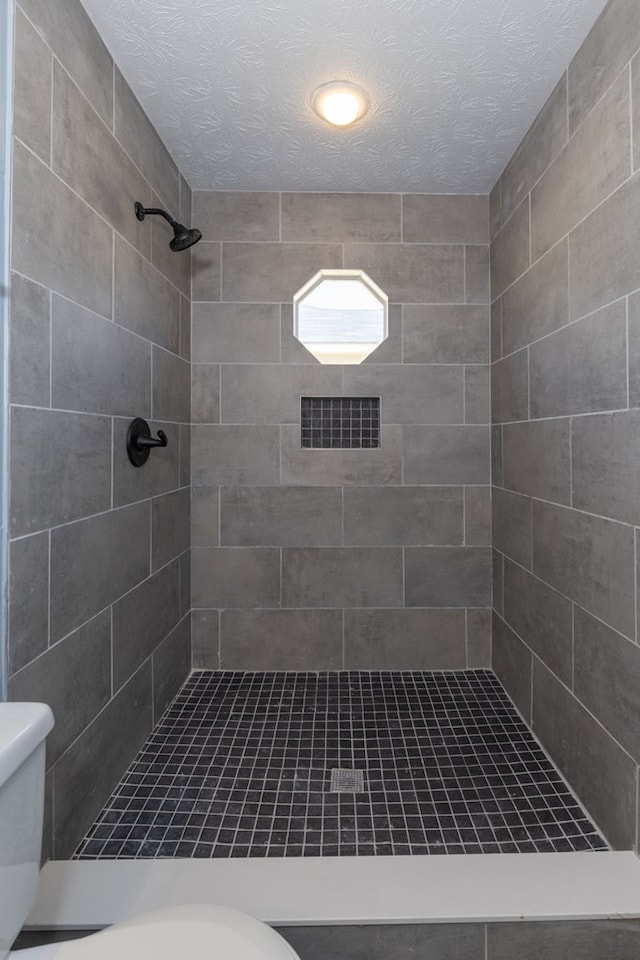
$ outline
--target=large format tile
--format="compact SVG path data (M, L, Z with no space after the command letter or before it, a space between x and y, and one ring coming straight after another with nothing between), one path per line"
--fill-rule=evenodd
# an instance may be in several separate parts
M342 612L338 610L287 610L266 609L258 611L228 610L222 611L220 630L221 668L239 670L290 670L313 671L342 669L342 651L343 639Z
M494 239L491 248L491 298L494 299L505 291L530 265L529 232L529 202L526 198L511 216Z
M507 424L502 427L502 485L516 493L569 505L571 498L570 419L551 419Z
M220 492L220 537L222 545L241 546L316 546L340 545L342 539L342 496L340 487L304 486L284 486L280 487L223 487Z
M466 646L467 650L467 668L472 669L491 669L492 635L492 610L489 606L485 608L470 608L466 610L467 628Z
M640 713L638 709L638 690L640 686L640 648L577 607L574 612L574 691L580 701L636 761L640 760Z
M488 244L482 245L465 245L465 302L469 304L490 304L491 300L490 275L490 248Z
M484 363L489 361L489 310L486 306L470 305L409 305L403 307L403 342L405 363Z
M494 611L492 625L492 667L509 694L527 724L531 724L531 698L532 654L528 648Z
M603 414L573 419L572 427L572 454L573 506L582 510L640 526L640 497L638 481L638 464L640 460L640 409L610 414Z
M222 244L218 242L211 242L203 240L191 249L191 292L193 301L217 301L221 299L221 274Z
M279 361L280 345L280 310L277 304L193 303L193 362L216 363L270 363Z
M523 349L493 364L491 370L491 394L492 422L497 423L527 420L529 415L529 376L528 351Z
M561 592L577 602L593 614L631 638L635 635L634 586L634 548L632 528L565 508L534 501L533 506L533 572Z
M51 532L51 639L57 640L93 616L149 575L150 508L148 504L141 503L57 528Z
M490 478L490 435L488 426L474 425L454 426L407 426L404 430L404 481L409 484L487 484Z
M532 259L536 260L565 235L631 174L630 139L629 74L625 71L596 106L579 130L575 133L531 193L531 229Z
M196 670L206 669L216 670L220 668L219 645L219 624L220 614L218 610L204 609L192 609L191 614L192 669Z
M13 185L13 219L21 228L13 231L12 254L12 267L19 272L105 316L112 316L112 229L39 160L17 141L14 148Z
M349 268L362 269L388 294L391 303L464 303L464 255L462 246L429 244L346 244L344 250L344 265Z
M342 392L342 368L336 365L260 364L222 364L221 369L221 422L236 424L275 424L300 422L300 399L302 395L323 396L339 396Z
M237 192L203 191L196 190L193 195L192 214L193 223L199 228L207 241L277 241L279 237L279 194L272 192Z
M14 273L11 276L11 314L9 360L10 366L10 398L13 403L22 403L35 406L48 406L50 399L50 295L47 289Z
M572 602L553 590L548 585L517 565L505 558L503 592L504 620L548 667L566 684L570 686L572 682Z
M400 484L402 480L402 426L382 423L380 448L346 449L317 449L301 447L300 428L296 425L284 425L281 429L281 479L283 484L314 485L333 485L380 486L388 484Z
M115 243L115 285L114 319L121 325L147 339L177 354L180 346L180 295L173 285L146 259L116 234Z
M465 365L464 386L464 418L466 424L491 424L491 368L489 364Z
M453 545L463 543L463 490L459 487L388 486L379 488L363 487L348 487L344 489L344 543L350 545L368 546L407 545Z
M223 244L222 259L222 269L223 283L221 300L230 301L259 302L289 302L295 293L320 269L342 268L342 248L339 244L251 243L231 243ZM216 299L218 298L197 296L194 291L194 299Z
M191 521L190 546L219 546L219 487L192 485L191 490Z
M158 347L153 347L153 370L152 397L153 417L160 420L186 423L190 421L191 404L190 400L191 374L190 364L181 358Z
M451 243L486 244L489 240L489 209L487 196L482 195L403 194L402 199L402 217L403 241L407 243Z
M527 497L521 496L497 487L492 490L492 528L493 546L501 552L526 568L531 569L532 530L531 525L531 500Z
M225 425L196 425L191 428L192 454L192 483L199 485L273 485L279 482L279 428L275 426Z
M48 584L49 580L49 533L46 532L12 541L9 547L9 593L7 661L9 676L24 666L46 649L48 644L49 610Z
M105 802L118 779L124 772L152 728L151 666L148 662L111 701L58 762L55 771L54 799L55 819L54 830L56 859L68 859Z
M15 26L13 125L14 134L41 158L45 163L49 163L51 135L51 88L52 58L50 49L18 7L16 7Z
M11 454L10 463L11 485L10 518L12 536L18 536L63 523L107 509L111 506L111 423L109 418L29 408L13 407L11 419Z
M540 661L535 660L533 686L533 730L604 833L608 841L617 849L630 849L635 841L636 799L636 765L629 755L622 750L600 725Z
M282 602L284 607L319 607L402 606L403 599L402 552L400 548L345 547L341 548L284 548L282 552Z
M348 396L381 396L381 419L387 423L401 424L408 423L461 423L463 419L463 367L451 364L418 366L414 365L373 364L369 365L344 366L344 393Z
M396 194L339 193L283 193L281 197L282 211L282 241L325 242L399 242L401 238L401 196Z
M629 384L629 407L640 407L640 293L636 293L628 299L628 320Z
M185 616L170 632L154 651L152 659L153 681L153 707L154 725L158 722L191 672L191 637L189 616Z
M224 547L220 548L192 548L192 606L198 608L253 608L278 607L280 603L280 550L273 548L245 548Z
M408 607L488 607L491 601L491 549L486 547L407 547L405 551L405 602Z
M484 486L465 486L464 491L464 543L468 545L487 546L491 545L492 531L492 509L491 488L488 484Z
M532 418L591 412L627 406L626 320L624 301L619 301L550 335L529 347L530 369L530 406Z
M49 705L54 713L55 726L47 738L47 767L53 765L107 703L111 695L111 615L107 610L49 649L41 656L12 677L9 682L8 693L10 699L16 701L39 701Z
M152 570L155 571L175 557L180 556L190 547L190 488L184 488L156 498L152 503Z
M569 302L568 243L566 238L555 246L505 292L501 299L501 325L502 347L504 354L509 354L565 325L569 320Z
M220 418L219 410L220 396L219 386L220 382L220 365L213 363L192 363L191 368L191 423L218 423Z
M63 409L123 416L148 418L151 410L151 346L121 327L69 301L54 294L52 299L51 386L53 406Z
M113 605L113 686L115 691L121 688L151 654L179 620L179 563L174 561L138 585Z
M458 609L358 609L345 611L345 670L420 670L463 669L466 665L465 638L465 611Z

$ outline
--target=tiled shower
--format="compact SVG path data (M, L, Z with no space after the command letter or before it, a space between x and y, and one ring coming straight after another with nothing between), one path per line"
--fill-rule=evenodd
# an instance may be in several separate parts
M505 767L468 776L501 778L483 800L506 803L498 788L552 799L547 808L567 811L593 844L628 849L636 845L640 728L637 632L638 418L640 364L638 144L640 9L633 0L611 0L489 196L190 192L77 0L19 0L17 4L11 344L12 457L10 570L9 697L49 701L58 721L49 742L46 856L69 858L92 826L99 832L118 797L149 799L149 766L160 765L168 800L182 801L191 788L176 765L196 749L211 777L245 781L238 761L277 756L284 699L301 730L296 760L263 777L264 791L310 794L316 776L329 818L298 797L289 804L287 835L308 831L320 853L327 820L358 851L358 822L365 847L385 821L400 831L425 829L422 853L430 853L427 830L452 830L431 794L435 824L406 806L435 774L418 785L411 761L443 748L442 764L470 770L469 741L495 765L498 741ZM390 298L389 338L360 366L322 366L293 338L292 296L319 268L363 268ZM380 398L380 447L318 449L304 445L300 398ZM365 748L368 792L344 796L327 789L330 769L352 769L362 758L341 750L342 739L376 741L376 721L397 732L397 741ZM166 206L205 235L191 253L170 254L166 223L135 220L133 202ZM139 415L167 433L169 444L138 471L127 461L124 443L128 422ZM494 825L463 796L469 847ZM394 786L373 774L399 753L407 760ZM146 806L147 828L169 826L155 806ZM196 726L192 749L181 737Z

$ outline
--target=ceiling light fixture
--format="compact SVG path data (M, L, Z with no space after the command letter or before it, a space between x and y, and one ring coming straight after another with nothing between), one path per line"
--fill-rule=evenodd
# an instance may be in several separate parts
M365 90L356 84L346 81L332 81L317 88L313 94L311 103L314 110L322 119L335 126L344 127L350 126L362 118L369 108L369 98Z

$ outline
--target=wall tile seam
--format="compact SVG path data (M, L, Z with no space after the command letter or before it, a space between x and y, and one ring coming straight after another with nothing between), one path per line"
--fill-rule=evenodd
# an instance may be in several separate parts
M432 362L414 361L399 361L362 363L357 365L341 364L323 364L318 361L311 360L307 362L295 360L291 361L207 361L191 360L191 366L220 367L280 367L284 365L286 368L297 367L312 367L319 370L328 370L327 376L337 367L356 372L365 371L372 375L381 367L407 367L414 370L423 367L463 368L468 367L490 367L490 361L465 360L457 361L436 361Z
M12 543L47 532L51 533L58 530L114 513L121 510L125 510L131 507L146 504L151 504L151 496L140 500L107 508L98 512L81 517L48 527L44 527L38 530L10 538L10 543ZM148 520L151 524L151 513ZM157 494L156 496L160 496L163 494ZM175 492L173 490L166 492Z
M491 426L509 426L523 424L543 423L544 422L572 419L581 419L589 417L597 417L628 413L640 408L636 407L629 408L625 407L620 408L607 408L593 411L577 412L571 412L545 417L536 417L524 420L493 421Z
M567 70L567 88L568 120L568 129L570 132L570 140L580 130L591 116L594 111L606 97L625 72L628 69L631 75L633 72L633 62L640 52L640 45L634 49L630 57L621 68L612 81L591 106L578 125L572 131L570 124L570 114L572 99L571 85L570 80L571 68L576 57L569 63Z
M540 264L542 260L550 254L561 244L566 240L568 241L571 231L559 239L541 255L537 259L533 260L529 257L529 266L494 298L491 301L491 306L494 306L498 301L502 301L505 294L512 290L527 274Z
M208 305L210 306L229 305L248 306L263 305L268 306L277 305L289 307L290 301L283 301L282 299L272 300L240 300L236 299L230 300L219 299L217 300L192 300L192 307ZM435 307L448 306L477 306L489 308L490 302L474 303L466 303L462 300L440 301L420 301L404 300L402 301L389 301L389 307L401 308L405 306ZM292 293L291 300L294 298Z
M223 611L260 613L265 612L306 612L313 613L319 611L345 611L360 612L383 611L392 613L409 611L448 612L461 612L466 610L473 611L478 610L483 611L493 609L489 606L466 606L462 607L446 606L413 606L409 607L397 606L351 606L338 607L302 606L235 607L231 606L213 607L193 606L189 612L208 611L214 610Z
M203 239L200 243L225 246L306 246L381 247L428 247L438 248L442 247L451 248L479 247L491 247L490 242L480 243L468 241L398 241L330 240L297 240L293 241L265 240L209 240Z
M61 644L69 640L75 634L84 629L94 621L101 617L108 612L110 624L110 647L112 648L113 636L113 625L112 604L109 604L80 624L68 633L51 643L50 640L47 647L30 660L23 664L19 669L15 670L7 675L10 681L17 677L42 659L53 650ZM113 676L112 678L111 688L113 689ZM112 649L111 650L111 660L112 658Z
M638 529L638 525L604 515L593 513L587 510L563 503L559 503L540 497L529 494L521 494L504 487L500 487L496 489L502 489L506 492L528 499L535 503L539 503L550 506L556 509L561 509L594 519L600 520L609 523L614 524L619 527L624 527L631 531Z
M545 586L545 587L572 604L574 609L578 609L583 613L635 647L637 646L634 640L617 629L589 610L573 598L564 593L555 586L544 579L532 569L527 568L507 554L502 553L495 545L492 549L502 557L503 573L505 566L505 561L507 561L520 570ZM507 620L503 612L500 616L510 627L514 633L517 633ZM519 637L525 642L523 638Z
M129 415L118 414L57 407L45 407L32 404L18 403L13 402L9 405L14 409L31 410L39 412L44 411L48 413L75 416L83 416L97 418L104 420L123 421L127 421L132 419L138 414L134 412ZM148 417L152 423L169 424L172 426L190 426L194 424L189 420L178 420L174 421L152 416ZM184 361L186 364L190 361Z

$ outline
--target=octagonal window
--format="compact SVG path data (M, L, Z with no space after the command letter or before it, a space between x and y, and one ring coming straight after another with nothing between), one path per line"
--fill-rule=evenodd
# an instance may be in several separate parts
M388 296L361 270L327 270L318 271L294 296L294 336L323 364L359 364L388 337Z

